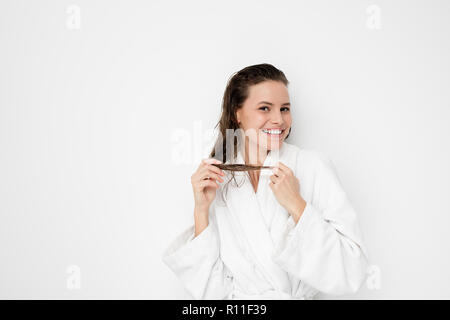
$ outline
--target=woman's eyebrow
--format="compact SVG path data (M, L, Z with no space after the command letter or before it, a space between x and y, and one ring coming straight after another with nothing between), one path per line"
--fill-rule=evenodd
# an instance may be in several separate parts
M262 101L260 102L256 105L263 104L267 104L273 106L273 103L271 103L266 101ZM283 103L282 106L284 106L289 105L290 107L290 102L285 102L287 103Z

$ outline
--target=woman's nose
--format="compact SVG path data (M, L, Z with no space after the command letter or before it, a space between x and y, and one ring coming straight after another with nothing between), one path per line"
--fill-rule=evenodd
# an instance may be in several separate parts
M283 119L280 111L273 111L271 117L271 121L274 123L282 123L283 121Z

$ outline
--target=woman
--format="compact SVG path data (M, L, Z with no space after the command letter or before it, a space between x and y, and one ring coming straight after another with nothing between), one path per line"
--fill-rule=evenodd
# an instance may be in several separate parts
M318 151L301 149L284 141L290 133L292 122L288 89L288 81L282 71L269 64L261 64L247 67L234 74L228 83L223 97L222 114L219 123L220 135L209 158L203 160L191 178L195 202L194 215L194 225L178 236L163 254L163 260L176 274L190 293L197 299L311 299L318 291L329 294L340 294L356 292L365 278L367 257L358 225L356 215L343 190L331 162Z

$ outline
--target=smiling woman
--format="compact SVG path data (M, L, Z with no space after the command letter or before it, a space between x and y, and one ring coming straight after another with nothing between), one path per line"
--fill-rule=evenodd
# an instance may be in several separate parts
M299 148L286 142L292 127L291 106L287 87L288 82L283 72L268 63L246 67L234 74L228 82L223 98L221 118L218 123L220 134L208 159L204 159L191 177L194 199L194 224L179 235L163 254L163 260L177 275L195 299L310 299L319 291L330 294L342 294L357 291L364 279L367 265L367 255L354 211L343 190L331 161L318 152ZM242 185L230 185L238 171L243 171ZM226 186L228 191L227 198L220 202L215 194L224 192ZM264 169L272 169L272 175L263 174Z
M286 85L281 81L267 80L250 87L248 97L240 108L236 111L236 115L239 127L246 131L250 129L263 134L261 139L261 135L257 135L256 141L251 138L247 142L259 145L266 150L270 150L274 147L279 148L279 141L281 141L286 137L292 123L292 119L289 106L290 106L289 97ZM256 102L261 97L266 97L266 99L275 102L264 101ZM271 146L273 141L277 142L275 146Z
M273 148L278 148L281 142L288 138L292 121L290 110L290 100L287 87L289 83L283 72L268 64L262 64L245 68L234 74L228 82L224 95L222 105L222 113L219 121L215 127L219 126L219 132L224 139L218 139L215 146L210 155L221 161L228 159L226 151L227 140L226 130L233 129L241 129L247 132L251 130L253 134L247 134L245 144L248 149L249 144L258 145L263 157L256 162L264 162L265 154ZM233 140L235 154L231 157L236 157L237 145L238 140ZM217 156L218 144L222 147L222 154ZM272 144L273 138L276 138L276 143Z
M231 177L228 181L235 180L234 171L250 171L248 175L256 191L259 179L260 172L254 170L263 169L262 165L269 151L279 149L280 145L290 135L292 120L290 109L290 100L287 86L289 82L283 72L268 64L262 64L248 67L234 74L229 81L223 97L221 118L217 124L220 135L209 157L224 161L231 159L236 159L238 148L245 145L244 153L245 163L237 167L225 165L221 169L231 171ZM232 144L233 155L228 154L227 147ZM228 134L230 129L237 132L231 136Z

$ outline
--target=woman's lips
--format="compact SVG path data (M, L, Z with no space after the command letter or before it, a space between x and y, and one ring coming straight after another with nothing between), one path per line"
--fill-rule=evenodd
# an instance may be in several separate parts
M280 138L283 134L285 130L286 129L281 129L281 133L277 134L279 133L275 134L271 133L267 133L262 130L261 131L265 134L271 138Z

